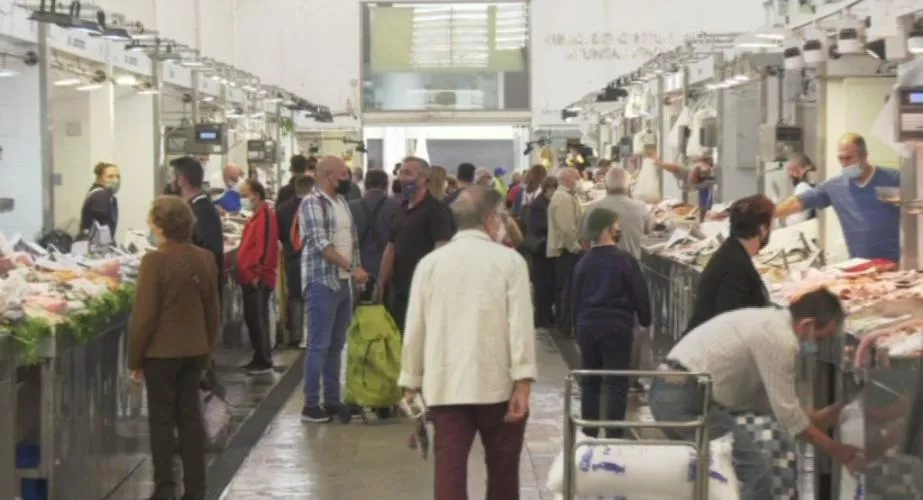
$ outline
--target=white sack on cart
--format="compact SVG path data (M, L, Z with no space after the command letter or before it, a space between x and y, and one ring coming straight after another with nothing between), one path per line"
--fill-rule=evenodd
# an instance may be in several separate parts
M839 439L844 444L851 445L861 448L865 447L864 410L861 396L854 401L844 407L840 414L839 427ZM866 498L864 494L865 486L863 476L853 476L846 468L842 466L840 477L840 500L862 500Z
M625 440L625 444L613 445L591 445L577 444L575 461L575 488L577 497L590 497L596 500L692 500L695 474L695 453L690 447L678 445L647 445ZM732 453L733 437L729 434L711 442L711 457L709 495L709 500L739 500L739 483L732 466ZM563 494L563 451L556 458L550 470L546 486L552 493Z

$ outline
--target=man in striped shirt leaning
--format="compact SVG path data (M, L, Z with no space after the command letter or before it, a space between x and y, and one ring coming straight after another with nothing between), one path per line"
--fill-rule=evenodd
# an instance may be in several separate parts
M784 429L830 455L833 459L854 471L862 466L863 454L858 448L833 441L825 431L837 422L842 405L838 403L819 410L804 409L796 390L796 369L799 356L811 356L817 352L817 342L834 337L841 329L845 316L841 303L829 290L822 288L805 294L785 308L745 308L721 314L690 331L669 353L666 361L659 369L666 371L684 371L709 374L712 381L712 400L709 413L710 435L713 439L731 433L733 437L733 463L741 486L741 497L750 500L772 499L770 462L763 450L735 420L731 413L747 411L771 412ZM655 420L677 422L697 420L702 413L703 388L694 377L659 376L655 378L651 389L649 403ZM664 430L670 439L692 441L695 429Z

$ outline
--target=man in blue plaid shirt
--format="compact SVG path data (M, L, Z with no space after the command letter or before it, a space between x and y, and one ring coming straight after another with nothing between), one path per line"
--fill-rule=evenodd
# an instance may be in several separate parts
M305 361L304 406L301 419L310 422L327 422L346 411L342 404L340 390L341 357L352 315L352 279L358 285L363 285L369 277L361 266L357 233L345 197L350 188L350 175L348 167L340 158L329 156L317 162L315 190L302 201L299 210L302 237L304 241L302 252L302 279L305 297L309 311L308 346ZM324 389L323 405L320 398L321 376Z

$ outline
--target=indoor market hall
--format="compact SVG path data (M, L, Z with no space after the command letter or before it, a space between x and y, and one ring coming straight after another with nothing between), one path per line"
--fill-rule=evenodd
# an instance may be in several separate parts
M923 0L649 0L640 5L621 0L0 0L0 500L923 500L923 74Z

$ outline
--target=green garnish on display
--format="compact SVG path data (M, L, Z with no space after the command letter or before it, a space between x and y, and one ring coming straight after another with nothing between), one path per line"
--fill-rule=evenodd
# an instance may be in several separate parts
M86 308L68 315L64 323L55 326L45 319L38 317L30 317L10 328L8 332L16 341L20 363L25 364L35 364L40 360L39 348L43 340L59 332L70 336L75 343L83 343L108 329L114 319L130 311L135 299L135 285L124 285L113 291L102 295L88 301Z

